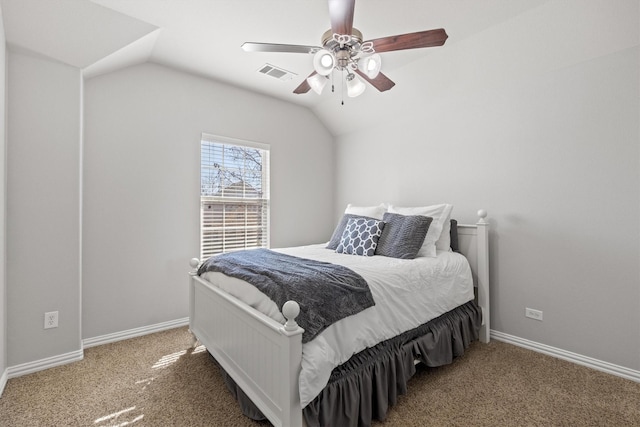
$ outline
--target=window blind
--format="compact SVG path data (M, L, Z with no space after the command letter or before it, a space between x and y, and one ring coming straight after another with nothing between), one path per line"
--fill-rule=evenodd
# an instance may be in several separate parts
M216 254L251 248L265 248L269 246L269 145L203 134L201 147L201 260Z

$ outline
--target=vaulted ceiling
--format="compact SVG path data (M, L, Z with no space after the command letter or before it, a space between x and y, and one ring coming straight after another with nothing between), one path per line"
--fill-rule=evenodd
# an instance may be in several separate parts
M293 91L313 69L311 54L244 52L240 46L246 41L319 46L321 35L330 27L327 0L1 0L7 43L11 49L26 49L82 69L86 78L147 61L165 65L308 107L315 111L325 103L340 108L340 94L325 90L321 96L311 92L297 96ZM409 87L420 83L420 76L408 77L406 72L395 73L417 61L424 61L438 49L444 49L541 4L543 0L358 0L355 7L354 26L362 32L365 40L437 28L445 28L449 36L445 46L382 53L382 71L399 86ZM284 81L257 72L264 64L270 64L295 74L291 80ZM369 85L363 98L388 96L388 92L380 93Z

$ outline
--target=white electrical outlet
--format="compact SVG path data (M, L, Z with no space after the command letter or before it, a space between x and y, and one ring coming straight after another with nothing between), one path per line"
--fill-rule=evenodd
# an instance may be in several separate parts
M541 321L543 320L543 313L542 311L529 308L525 308L525 315L526 317Z
M44 329L55 328L59 327L58 326L58 311L53 311L55 312L46 312L44 315Z

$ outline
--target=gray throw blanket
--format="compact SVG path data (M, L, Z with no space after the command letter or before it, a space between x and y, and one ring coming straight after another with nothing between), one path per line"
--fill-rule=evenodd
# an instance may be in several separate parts
M302 342L306 343L336 321L359 312L375 304L367 283L360 275L346 267L329 263L296 257L265 249L253 249L212 256L199 267L197 274L200 275L207 271L221 272L228 276L241 279L253 285L275 302L280 310L287 300L295 300L300 306L301 311L296 320L304 330Z

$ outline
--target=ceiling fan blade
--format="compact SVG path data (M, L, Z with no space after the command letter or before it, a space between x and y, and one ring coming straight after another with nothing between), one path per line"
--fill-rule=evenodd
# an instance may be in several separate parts
M352 33L354 14L355 0L328 0L329 13L331 24L331 29L334 34L345 35L351 35Z
M379 53L384 52L427 47L439 46L443 45L448 37L444 29L433 29L435 30L430 30L400 35L391 36L370 40L373 45L374 50Z
M244 51L249 52L269 52L292 53L314 53L318 51L321 47L313 46L296 45L284 44L262 43L252 42L246 42L241 46Z
M378 73L378 74L374 79L370 79L367 75L356 68L355 72L361 77L367 81L373 86L381 92L387 91L388 90L395 86L395 83L382 73Z
M308 82L307 79L318 73L315 71L313 71L293 92L293 93L298 94L303 94L308 92L311 88L311 87Z

